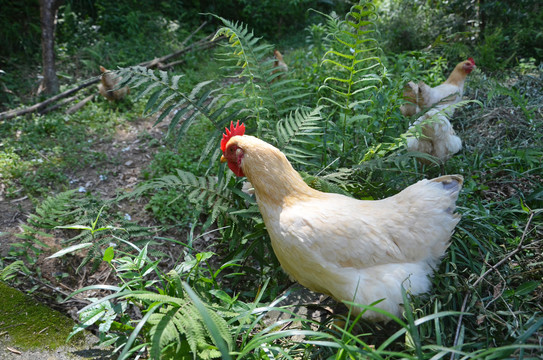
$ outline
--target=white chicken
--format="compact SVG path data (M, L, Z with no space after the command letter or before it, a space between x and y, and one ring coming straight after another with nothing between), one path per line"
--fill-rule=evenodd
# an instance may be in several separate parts
M420 294L428 291L431 284L430 277L448 247L451 235L460 218L455 212L455 204L464 179L458 175L444 176L430 180L422 180L391 197L375 201L362 201L338 194L320 192L308 186L290 164L285 155L275 147L255 137L244 135L244 124L234 127L233 123L223 136L221 147L223 154L221 158L237 176L246 176L253 186L260 211L271 239L273 249L284 270L302 285L314 291L328 294L338 300L368 305L381 300L376 306L398 316L402 310L402 286L411 294ZM372 320L389 320L386 316L374 311L363 312L363 317ZM354 314L362 312L360 307L352 307Z
M433 88L422 82L418 84L409 81L404 90L404 100L410 101L400 107L400 111L406 116L411 116L425 109L432 108L417 119L409 129L410 133L407 139L407 147L409 151L423 152L438 158L441 162L445 162L462 149L462 141L456 134L448 118L454 114L454 105L462 99L466 77L476 67L473 58L469 59L458 64L445 82ZM414 135L416 127L422 127L419 136ZM421 158L421 162L427 162Z
M404 116L411 116L421 111L429 108L435 105L449 105L457 103L462 99L466 77L476 68L475 62L473 58L458 63L455 68L445 82L433 88L423 82L416 84L410 81L404 88L404 99L409 102L401 106L400 110Z
M408 151L425 153L438 158L442 164L448 160L462 149L462 140L456 134L450 122L445 114L446 110L442 112L439 106L430 110L417 119L409 129L411 132L406 139L406 143ZM420 126L421 133L417 137L415 134L415 129ZM422 163L428 163L427 159L419 158Z

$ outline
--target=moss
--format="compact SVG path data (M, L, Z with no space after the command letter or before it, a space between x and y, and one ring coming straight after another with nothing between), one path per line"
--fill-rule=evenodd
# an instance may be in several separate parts
M5 331L9 334L12 344L24 350L36 348L47 348L53 350L64 344L75 323L73 320L25 295L19 291L12 288L0 282L0 302L1 306L0 317L0 333ZM70 340L70 345L78 345L83 343L84 337L81 332Z

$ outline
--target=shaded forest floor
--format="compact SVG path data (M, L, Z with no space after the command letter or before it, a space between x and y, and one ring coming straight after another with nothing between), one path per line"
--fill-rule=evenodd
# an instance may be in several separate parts
M105 154L105 160L94 166L70 170L65 174L69 179L69 187L80 192L86 192L105 200L114 200L120 191L130 191L142 181L142 173L148 166L158 148L157 146L148 146L151 141L161 143L165 130L161 125L153 127L155 119L147 118L140 118L134 121L127 121L116 126L113 136L103 139L99 137L93 138L93 151ZM60 241L67 232L60 230L53 230L54 237L41 239L50 247L40 254L34 267L39 270L41 281L36 277L29 278L21 284L20 289L29 289L37 285L41 288L36 294L51 306L69 313L77 321L77 308L72 300L59 305L59 299L84 286L107 282L111 269L103 266L97 273L89 274L86 268L77 275L75 271L81 258L74 257L69 262L46 258L62 248ZM0 198L0 254L2 258L8 256L14 244L20 244L23 240L16 236L22 232L21 225L25 224L29 215L35 211L35 205L28 196L15 199ZM125 214L144 226L153 226L157 225L148 212L144 210L145 203L140 200L127 200L116 203L118 212ZM59 281L58 274L68 272L72 277ZM81 307L83 303L75 301Z

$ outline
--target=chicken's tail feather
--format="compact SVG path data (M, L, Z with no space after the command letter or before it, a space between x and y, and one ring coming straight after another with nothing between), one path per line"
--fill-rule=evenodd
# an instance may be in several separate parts
M451 193L451 195L457 195L458 193L461 189L463 184L463 177L460 175L454 174L456 175L447 175L432 179L433 182L440 182L443 186L443 188Z

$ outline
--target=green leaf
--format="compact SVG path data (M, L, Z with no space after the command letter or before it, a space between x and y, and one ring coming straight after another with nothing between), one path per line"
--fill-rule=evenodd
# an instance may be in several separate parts
M103 261L107 261L105 262L111 263L111 262L114 257L114 248L112 247L108 247L104 252Z
M531 209L525 205L522 199L523 198L518 199L520 200L520 205L523 211L529 214L531 211Z
M75 224L73 225L57 226L54 228L65 229L84 230L92 231L92 228L88 226Z
M48 257L46 258L48 259L53 258L60 257L66 254L73 252L93 246L93 244L91 243L82 243L84 244L79 244L68 247L59 251Z
M529 281L522 284L518 287L515 290L515 294L519 296L525 296L533 292L541 283L540 281Z

